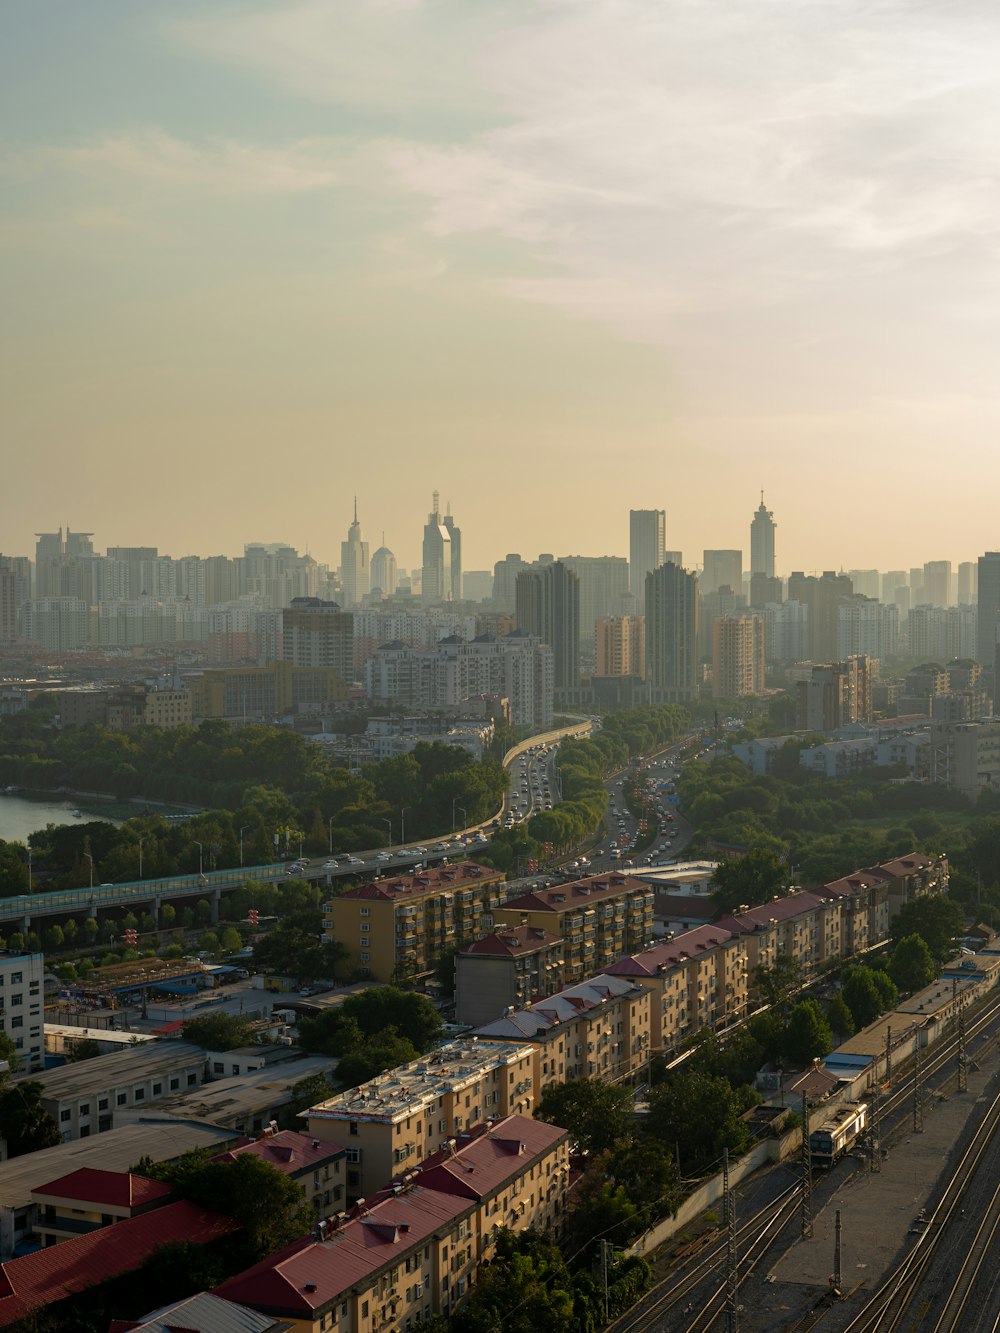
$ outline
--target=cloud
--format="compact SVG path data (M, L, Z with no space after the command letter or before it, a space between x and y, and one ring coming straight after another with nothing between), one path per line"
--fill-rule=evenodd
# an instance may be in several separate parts
M216 196L286 194L328 189L337 182L336 147L330 140L306 140L273 147L220 138L196 142L180 139L160 129L151 129L109 136L81 144L38 149L19 160L21 170L58 170L75 173L101 184L143 186L155 191Z

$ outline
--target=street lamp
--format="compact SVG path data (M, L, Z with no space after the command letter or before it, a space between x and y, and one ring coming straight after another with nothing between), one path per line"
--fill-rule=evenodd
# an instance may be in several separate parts
M463 828L467 826L468 822L468 818L467 811L460 805L456 807L463 817ZM455 828L455 821L454 817L455 809L455 803L453 799L453 826L452 831L454 834Z
M408 808L402 807L400 813L400 841L401 845L405 844L405 815Z
M82 855L88 860L89 866L89 880L90 888L93 889L93 858L91 854L83 851Z
M329 842L329 853L332 858L333 855L333 842L332 827L335 815L331 815L328 820Z
M392 822L390 818L386 817L382 817L382 822L386 822L389 833L389 840L387 846L392 847Z
M32 858L32 851L30 845L27 848L28 883L29 894L33 893L32 868L33 863Z
M195 845L199 848L199 879L204 879L203 870L203 844L197 840L193 840Z
M138 869L139 879L141 880L143 876L143 851L144 837L140 836L138 839Z
M241 869L244 865L244 841L243 836L245 832L249 830L252 826L241 826L239 830L239 861Z

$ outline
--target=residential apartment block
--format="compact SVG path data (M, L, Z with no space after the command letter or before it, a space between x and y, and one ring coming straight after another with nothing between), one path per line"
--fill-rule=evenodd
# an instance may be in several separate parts
M42 1246L47 1247L141 1215L165 1204L173 1195L173 1189L167 1184L132 1173L90 1168L81 1168L32 1190L31 1198L37 1209L35 1231Z
M344 1208L346 1183L346 1150L341 1144L323 1141L293 1130L277 1131L268 1127L257 1138L242 1142L212 1158L215 1162L232 1163L242 1156L250 1155L265 1162L300 1185L308 1201L320 1216Z
M210 668L191 680L191 706L194 719L270 720L279 715L322 708L329 703L347 698L347 690L342 678L332 667L299 667L288 661L275 661L266 666L219 668Z
M497 906L493 913L494 926L529 926L559 936L563 942L564 979L567 984L573 984L601 972L623 955L643 948L653 938L653 892L650 886L629 875L612 874L605 876L596 876L544 889L538 889Z
M616 1082L635 1075L649 1059L651 1044L651 1001L649 992L629 979L601 974L591 980L566 989L478 1028L476 1035L481 1041L529 1042L535 1051L533 1076L536 1096L540 1098L549 1085L580 1079L594 1079L604 1082Z
M563 942L560 936L545 930L524 925L496 930L460 950L455 958L455 1015L457 1023L475 1026L491 1021L510 1007L519 1008L537 998L552 994L563 986Z
M43 1012L44 1006L43 988L44 956L39 953L28 954L15 951L2 951L0 955L0 1030L14 1043L19 1072L34 1072L43 1068L44 1060Z
M324 937L344 944L361 974L384 982L429 972L443 953L464 941L477 938L493 925L492 915L503 899L503 875L472 862L455 863L417 873L364 883L327 902L324 911Z
M470 1041L449 1042L417 1060L398 1067L364 1085L346 1091L301 1113L313 1138L345 1144L347 1151L347 1190L349 1198L367 1197L387 1184L407 1163L414 1164L443 1147L448 1139L484 1120L512 1115L531 1115L535 1104L532 1047L513 1043Z
M406 1173L389 1190L358 1205L349 1219L338 1218L319 1226L315 1238L304 1238L219 1286L216 1295L289 1322L292 1327L312 1333L376 1333L380 1330L409 1329L436 1314L446 1318L457 1310L473 1284L480 1265L490 1259L500 1228L518 1231L533 1227L558 1236L562 1229L568 1182L568 1132L517 1114L458 1136L417 1169Z

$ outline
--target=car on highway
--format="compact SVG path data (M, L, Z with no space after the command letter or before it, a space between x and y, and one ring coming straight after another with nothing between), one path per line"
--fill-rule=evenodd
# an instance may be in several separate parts
M397 854L386 851L384 851L376 854L375 860L379 862L389 862L395 860Z

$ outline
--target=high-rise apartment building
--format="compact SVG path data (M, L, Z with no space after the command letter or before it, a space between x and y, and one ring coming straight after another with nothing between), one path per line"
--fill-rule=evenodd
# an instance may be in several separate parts
M16 637L19 603L17 594L18 582L14 570L6 566L0 560L0 643L10 645Z
M762 611L771 604L780 604L783 600L783 583L781 579L758 572L751 574L749 584L749 603L755 610Z
M854 722L870 722L872 718L872 661L867 657L860 656L827 665L813 666L808 677L797 682L797 730L830 731Z
M630 510L630 550L629 563L631 592L641 605L645 595L646 576L665 562L665 510Z
M847 572L855 594L878 602L881 590L881 572L876 569L853 569Z
M741 593L743 573L742 567L743 555L741 550L707 550L703 551L703 567L699 582L699 588L702 596L712 593L724 586L728 586L736 592Z
M792 663L805 660L808 656L809 628L809 611L806 605L797 601L770 603L765 608L765 651L767 660L776 663Z
M978 560L977 585L977 597L978 615L976 660L990 672L996 667L998 632L1000 628L1000 551L985 552ZM996 702L1000 693L994 680L993 698Z
M517 628L549 645L553 651L555 691L575 689L579 681L580 605L579 577L561 561L555 561L542 567L523 571L518 574L515 587L515 617Z
M494 565L494 578L492 598L495 608L499 611L515 611L515 587L517 575L522 571L530 567L519 553L509 553Z
M19 1070L23 1072L36 1072L44 1069L44 959L42 954L2 950L0 954L0 1031L13 1042Z
M714 698L727 699L758 696L763 692L765 685L765 617L751 614L740 616L719 616L713 620L713 667L712 690Z
M646 673L645 650L645 618L641 615L607 617L597 621L595 637L595 677L633 676L643 679Z
M776 525L773 519L773 515L765 506L762 491L761 501L752 521L750 529L751 573L759 573L773 578L775 574L775 543Z
M974 605L976 601L977 579L977 566L975 562L970 561L960 563L958 569L958 576L957 597L959 605Z
M283 614L283 657L295 667L332 668L346 685L353 679L353 615L343 611L338 604L311 597L295 598Z
M345 608L352 608L360 604L371 588L370 575L369 544L363 540L357 513L357 501L355 497L353 520L349 528L347 539L341 543L341 554L340 573L343 601Z
M923 564L923 602L936 607L949 607L952 603L951 591L952 569L950 561L934 561Z
M560 562L577 575L579 582L579 627L581 643L588 653L593 652L596 622L600 619L621 614L623 610L622 599L629 593L629 567L624 558L616 556L586 557L580 556L563 556Z
M669 562L647 575L645 593L647 676L650 683L651 701L659 703L695 701L699 692L698 657L699 595L697 575Z
M837 607L837 656L839 660L858 655L865 655L884 663L898 654L898 609L895 603L888 605L863 597L857 596Z
M450 514L441 516L439 504L439 494L436 490L433 494L433 507L424 528L422 554L422 575L421 594L423 602L431 604L459 600L461 595L461 534Z
M819 578L796 571L791 574L788 581L787 598L805 604L809 609L809 657L815 662L831 661L836 655L839 606L855 596L851 577L827 571Z
M898 589L909 586L909 577L907 571L902 570L884 572L881 577L880 600L884 603L896 602Z

